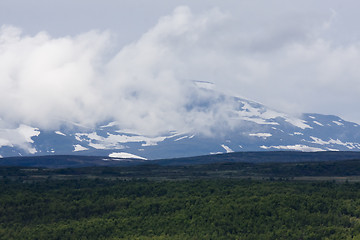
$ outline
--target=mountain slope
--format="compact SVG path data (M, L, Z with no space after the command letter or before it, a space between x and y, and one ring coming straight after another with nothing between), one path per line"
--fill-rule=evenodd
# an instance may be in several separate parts
M263 105L243 98L229 96L215 91L210 83L202 82L194 82L200 97L188 105L189 111L201 111L208 116L212 114L221 114L224 121L219 121L215 124L208 127L207 132L191 129L184 131L171 131L154 136L148 136L121 128L120 124L115 121L110 121L92 128L66 124L59 129L53 130L48 130L22 124L15 128L5 129L0 129L0 156L4 157L19 156L44 155L54 154L59 155L87 155L108 156L116 158L128 158L155 159L192 156L243 151L265 151L288 150L311 151L360 151L360 128L358 124L346 121L337 116L317 114L304 114L300 117L295 117L270 109ZM212 108L212 112L207 110Z

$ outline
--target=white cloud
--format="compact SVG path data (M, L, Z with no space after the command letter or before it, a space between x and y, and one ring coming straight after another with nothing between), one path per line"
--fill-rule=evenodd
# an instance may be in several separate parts
M116 44L110 32L92 31L74 36L55 38L43 31L33 36L23 34L20 29L10 26L2 26L0 30L0 115L4 122L17 124L21 123L52 129L68 121L90 126L108 119L116 121L124 128L151 135L170 130L186 131L192 128L204 132L210 132L214 126L232 127L235 123L229 119L227 110L231 108L226 99L221 103L214 102L209 92L196 90L188 79L212 81L222 90L253 99L275 108L292 112L320 112L338 114L359 122L360 116L353 108L353 104L360 101L360 71L357 65L360 60L360 44L355 41L341 45L328 39L326 35L337 15L329 13L328 18L311 17L304 15L280 15L273 27L270 23L260 28L247 29L245 23L239 24L236 18L215 8L196 15L187 7L177 7L171 15L160 18L157 24L138 39L114 52ZM200 106L206 101L211 101L209 109Z
M37 136L40 134L39 130L25 125L21 125L18 127L14 129L3 129L4 124L0 119L0 148L6 146L11 147L15 146L19 147L27 152L32 153L32 154L37 152L37 150L31 146L31 143L33 143L32 137Z
M4 121L27 124L48 128L55 128L67 121L75 122L85 125L91 125L107 119L114 119L124 128L133 129L146 134L154 134L175 129L181 131L204 126L210 126L216 121L224 121L220 106L208 109L189 108L195 98L210 98L204 91L203 96L199 96L191 81L183 80L181 73L189 65L186 61L192 57L185 55L198 46L200 38L204 37L213 24L222 20L226 16L215 9L195 17L187 7L177 7L171 15L161 18L156 26L143 35L138 41L124 47L109 61L104 61L110 39L109 33L93 31L73 37L53 38L46 33L42 32L34 36L23 36L20 29L9 26L2 26L0 34L0 64L5 67L1 70L0 97L0 113Z
M13 27L3 26L0 30L0 64L2 68L0 72L0 114L5 121L22 122L48 127L58 124L60 119L69 119L86 123L92 121L93 113L100 112L96 108L100 97L94 83L98 80L97 65L109 37L107 33L91 32L73 37L67 37L54 39L42 32L34 36L22 36L20 30Z

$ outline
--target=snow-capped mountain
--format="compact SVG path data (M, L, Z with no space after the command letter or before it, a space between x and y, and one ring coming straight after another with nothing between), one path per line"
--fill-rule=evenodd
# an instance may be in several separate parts
M149 136L122 129L117 122L111 121L93 128L88 128L75 125L71 127L67 125L56 130L46 130L23 124L11 129L0 129L0 157L35 155L49 155L53 154L62 155L92 155L107 156L115 158L129 158L154 159L193 156L241 151L297 150L302 151L360 151L360 126L355 123L346 121L337 116L316 114L304 114L300 117L294 117L287 114L270 109L263 105L243 98L227 96L214 90L212 84L204 82L196 82L196 87L209 96L199 101L194 101L189 108L200 108L205 109L215 104L225 108L226 118L231 119L224 125L212 126L208 133L200 132L193 130L184 132L174 130L155 136Z

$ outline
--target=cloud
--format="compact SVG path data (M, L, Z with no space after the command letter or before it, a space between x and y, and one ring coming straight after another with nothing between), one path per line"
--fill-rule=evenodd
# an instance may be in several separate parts
M257 100L274 108L295 113L309 111L339 114L355 120L360 118L352 105L360 100L358 79L360 74L357 64L360 59L360 45L356 42L340 45L325 37L336 15L330 13L327 19L312 18L307 16L281 16L274 27L267 26L251 29L242 28L236 18L215 8L199 14L192 13L190 8L182 6L175 9L170 15L160 18L157 24L135 41L125 46L116 46L112 33L105 31L92 31L74 36L55 38L43 31L33 36L24 35L20 29L12 26L2 26L0 30L0 114L3 126L25 124L48 129L55 129L67 122L74 122L91 127L107 120L116 120L121 127L152 135L171 130L187 131L192 130L208 133L219 127L228 128L237 125L229 117L228 109L233 106L225 99L217 102L211 99L219 97L193 87L192 79L212 81L223 91ZM202 107L205 102L209 103L206 108Z
M191 81L184 80L179 73L187 67L184 51L189 53L213 24L226 17L216 9L195 17L187 7L177 7L171 15L161 18L156 26L143 35L139 40L120 49L113 57L106 61L106 56L111 39L110 33L93 31L73 37L53 38L43 31L34 36L23 36L20 29L9 26L2 26L0 33L0 63L3 67L0 77L0 112L3 122L19 124L24 123L47 129L54 129L67 122L74 122L84 125L91 126L110 119L117 121L122 128L132 129L149 135L172 130L186 131L195 128L203 128L195 123L204 124L198 119L206 114L209 121L205 126L220 120L216 118L221 115L216 108L207 109L206 112L194 108L188 111L187 106L191 105L194 98L200 97Z
M61 118L86 123L91 120L93 111L99 112L93 108L97 105L99 94L93 84L97 79L98 75L97 68L103 50L109 37L107 33L88 32L75 37L53 38L42 32L34 36L22 36L19 29L7 26L3 26L0 31L0 64L3 68L0 72L0 113L3 119L9 122L22 122L46 127L56 126Z

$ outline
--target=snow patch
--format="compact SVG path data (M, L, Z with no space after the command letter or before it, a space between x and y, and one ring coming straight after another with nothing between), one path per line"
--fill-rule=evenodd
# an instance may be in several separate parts
M328 142L322 140L322 139L311 136L310 137L313 141L311 142L316 144L323 145L330 144L329 140Z
M222 147L227 151L225 152L230 153L234 152L231 148L223 144L220 146Z
M272 134L268 133L252 133L248 135L251 136L260 137L265 139L272 136Z
M100 128L105 128L112 127L118 125L117 122L111 122L106 125L100 126Z
M178 137L185 134L184 132L184 134L175 132L171 135L166 137L169 138L167 139ZM139 133L138 135L140 135Z
M30 147L26 150L31 154L33 154L37 153L37 152L36 148Z
M245 101L239 101L242 105L241 110L232 112L237 116L234 118L237 118L241 120L254 122L258 124L265 125L279 125L278 123L273 121L273 119L282 115L274 111L266 109L262 107L254 107L249 103Z
M314 123L320 126L324 126L324 125L317 121L313 121Z
M334 123L338 125L339 126L343 126L344 124L338 121L331 121Z
M117 149L117 150L126 148L122 145L118 144L108 144L96 143L90 142L89 145L90 147L100 150L113 149Z
M165 137L151 137L139 136L137 135L131 136L119 134L110 134L109 132L107 137L98 136L96 132L92 132L94 133L76 133L75 139L76 138L79 142L84 141L88 142L88 145L94 148L99 149L122 149L124 148L123 143L132 143L139 142L139 143L143 142L141 146L153 146L158 144L158 142L161 142L170 137L171 136Z
M307 152L326 151L320 148L312 147L304 145L297 144L295 145L289 145L271 146L260 146L260 148L265 149L267 150L272 148L282 150L293 150Z
M254 122L258 124L265 125L280 125L276 120L278 118L282 118L287 122L293 125L302 129L311 128L309 129L313 128L307 124L306 125L306 121L290 116L284 113L274 111L266 108L260 105L251 104L251 102L243 101L238 101L243 105L240 111L234 111L235 117L241 120L249 121Z
M114 158L125 158L138 159L147 160L146 158L135 155L130 153L122 152L114 152L110 154L109 153L109 157Z
M187 138L189 136L184 136L179 138L178 138L173 141L177 141Z
M243 120L253 122L257 124L264 125L279 125L279 123L275 122L269 122L266 120L260 118L248 117L242 117L239 119Z
M59 135L65 136L67 135L59 131L55 131L55 133Z
M336 145L341 145L347 147L347 148L352 150L353 149L360 149L360 143L349 142L345 142L345 143L340 140L339 139L335 140L331 138L330 139L329 141L325 141L321 139L316 137L310 136L310 138L314 141L310 142L313 143L321 145L331 145L329 144Z
M304 129L308 128L312 129L312 127L305 123L307 123L307 122L303 120L294 118L286 118L285 121L299 128Z
M223 154L223 152L210 152L210 155Z
M74 152L80 151L84 151L89 149L88 148L81 146L83 145L78 144L77 145L73 145L74 149Z

